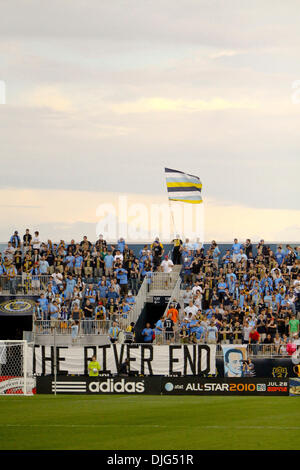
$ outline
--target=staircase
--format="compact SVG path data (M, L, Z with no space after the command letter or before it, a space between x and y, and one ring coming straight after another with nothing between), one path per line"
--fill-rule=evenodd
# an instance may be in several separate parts
M146 303L154 303L159 299L164 298L164 304L168 310L171 300L175 299L180 303L180 289L181 279L180 277L181 265L175 265L171 273L154 272L149 284L149 279L145 278L135 299L135 303L128 315L127 321L122 320L122 329L125 329L132 322L136 323L140 319L140 323L145 323L141 315L144 309ZM78 345L85 346L110 344L109 336L104 334L89 334L79 335L74 343L70 334L56 334L54 339L54 333L40 334L36 331L33 335L35 344L47 346L54 345L61 346Z
M181 265L175 265L171 273L156 272L153 274L152 281L147 292L146 298L147 302L153 302L153 297L166 296L171 296L174 289L180 278Z

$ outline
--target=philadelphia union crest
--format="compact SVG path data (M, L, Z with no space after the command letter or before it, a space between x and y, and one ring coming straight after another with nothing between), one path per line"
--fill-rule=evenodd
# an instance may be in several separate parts
M32 299L24 299L26 298L19 299L15 299L17 298L11 299L11 298L5 300L0 303L0 314L5 315L13 314L17 314L22 315L31 314L35 305L35 301Z

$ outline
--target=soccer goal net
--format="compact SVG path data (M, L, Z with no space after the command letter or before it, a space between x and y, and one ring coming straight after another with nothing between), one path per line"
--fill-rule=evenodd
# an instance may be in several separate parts
M5 340L0 342L0 395L32 395L34 392L35 383L32 374L32 346L26 341L19 341Z

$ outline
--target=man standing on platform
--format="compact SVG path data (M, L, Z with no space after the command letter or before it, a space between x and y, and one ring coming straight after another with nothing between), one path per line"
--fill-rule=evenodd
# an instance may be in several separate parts
M110 326L109 333L108 331L110 337L111 343L113 343L117 342L119 335L120 331L121 331L117 324L117 322L113 322L113 326L111 328Z
M181 247L183 243L178 234L177 234L175 239L172 240L173 245L172 258L174 265L180 265L181 263Z
M161 263L162 256L164 252L163 245L159 242L159 238L157 237L154 242L151 246L152 253L153 259L153 265L155 272Z

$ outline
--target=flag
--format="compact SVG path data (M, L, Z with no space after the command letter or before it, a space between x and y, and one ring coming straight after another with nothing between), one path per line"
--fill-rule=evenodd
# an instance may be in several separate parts
M201 194L202 184L199 177L192 175L173 169L165 168L165 172L168 195L169 201L178 201L195 204L203 203Z

